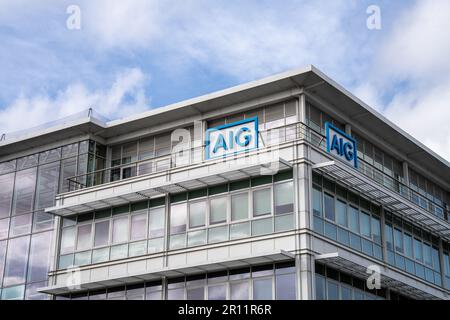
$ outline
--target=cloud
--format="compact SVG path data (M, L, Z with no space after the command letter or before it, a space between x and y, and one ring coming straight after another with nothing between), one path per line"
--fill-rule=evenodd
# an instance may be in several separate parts
M3 132L10 132L31 127L45 123L51 120L62 118L92 107L97 112L106 117L114 119L124 117L130 114L142 112L148 109L150 104L150 99L146 94L144 87L147 78L140 69L136 68L124 70L116 75L114 82L106 89L91 90L81 83L73 83L52 97L48 95L39 95L28 97L22 95L5 108L0 110L0 126Z
M450 127L448 123L450 119L450 65L447 60L450 55L450 38L447 33L450 28L450 21L447 16L450 11L450 2L446 0L418 1L398 16L391 29L381 43L373 59L373 66L366 79L362 80L355 88L355 93L370 105L375 107L391 120L420 141L445 158L450 160Z

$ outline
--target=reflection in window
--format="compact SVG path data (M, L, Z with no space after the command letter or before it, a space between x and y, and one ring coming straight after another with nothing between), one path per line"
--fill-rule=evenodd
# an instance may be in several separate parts
M32 235L28 272L28 282L42 281L47 279L47 274L49 270L50 260L52 256L52 231L47 231L49 232L40 233Z
M149 228L149 237L151 238L160 237L164 235L165 215L165 210L164 206L159 208L154 208L150 209Z
M13 191L14 177L14 173L10 173L10 174L1 175L0 178L0 219L9 216L11 207Z
M272 300L272 278L265 278L261 279L254 279L253 282L253 300Z
M197 202L193 202L189 204L189 224L190 228L200 227L205 226L206 210L206 206L205 201L201 201Z
M187 213L186 208L186 203L181 203L183 204L175 204L171 205L170 216L170 233L173 234L184 232L186 231L186 217Z
M263 189L254 191L253 194L253 216L260 216L268 214L271 214L271 190L272 189L268 188L267 189Z
M244 193L240 194L232 195L231 200L231 220L234 221L248 218L248 193Z
M293 202L294 204L294 198L293 181L289 182L274 185L275 208L275 214L292 213L294 208Z
M214 224L219 223L226 222L227 218L227 198L225 197L217 197L219 198L214 198L210 200L210 224Z
M107 220L105 221L97 222L95 225L95 232L94 245L95 247L107 245L109 242L109 230L110 222L111 221Z
M120 217L122 218L117 218L113 220L113 227L112 240L113 244L124 242L128 241L128 217Z
M324 194L324 203L325 213L325 217L333 221L335 221L335 213L334 202L334 198L328 195L329 194Z
M34 197L36 181L36 168L32 168L17 172L15 182L14 197L13 214L16 215L29 212L33 210Z
M24 283L26 276L27 264L29 248L29 236L25 236L25 237L10 239L8 243L8 249L7 253L5 270L4 275L4 286L9 286Z

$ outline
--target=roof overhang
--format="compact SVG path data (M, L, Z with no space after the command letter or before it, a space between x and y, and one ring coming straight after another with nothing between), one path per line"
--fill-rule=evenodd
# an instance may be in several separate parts
M357 191L374 201L382 205L391 212L398 214L404 218L419 225L428 230L445 238L450 241L450 229L447 222L425 210L411 201L370 179L364 176L359 172L338 160L312 165L313 170L317 170L327 175Z
M277 250L271 252L239 258L236 258L203 264L187 265L181 267L154 269L156 270L146 273L130 274L124 277L91 282L82 283L78 286L50 286L38 289L39 292L50 294L59 295L74 292L80 292L90 290L94 290L123 285L143 282L147 281L158 280L169 277L175 277L198 274L223 270L246 267L256 265L294 260L295 256L287 251L281 250Z
M418 299L430 299L434 300L439 299L448 299L448 295L436 288L434 288L428 285L385 267L379 266L381 285L399 292L399 293ZM373 263L344 251L339 252L317 255L315 260L333 268L366 280L370 274L367 273L368 267L373 267Z

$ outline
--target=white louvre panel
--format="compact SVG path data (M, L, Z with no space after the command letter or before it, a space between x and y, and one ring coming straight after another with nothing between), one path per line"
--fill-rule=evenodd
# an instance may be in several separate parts
M37 289L40 292L51 294L64 294L72 292L100 289L114 286L134 283L152 280L158 280L167 277L175 277L224 270L232 268L246 267L254 265L287 261L291 261L295 259L294 255L283 250L274 251L259 255L254 255L246 257L222 260L205 264L188 265L181 267L156 269L150 272L129 275L111 280L105 280L82 283L78 289L73 286L51 286Z
M313 166L313 170L318 171L355 190L363 194L373 201L382 205L389 211L399 214L405 219L418 224L427 230L436 233L450 241L450 230L449 225L446 221L439 218L430 213L419 206L393 191L364 176L356 170L338 161L332 161L321 164L317 164Z
M380 266L381 276L381 285L416 299L426 299L430 300L445 299L445 293L440 289L432 287L428 284L424 284L419 280L411 281L410 277L392 270L387 267ZM343 252L340 252L318 255L315 258L316 261L333 268L360 278L366 280L368 276L367 269L370 263L366 260L360 259L354 255ZM414 286L410 284L414 282Z
M291 168L290 162L280 159L273 161L264 160L258 161L257 154L254 159L250 159L245 163L241 160L236 160L232 159L218 163L214 161L210 162L205 162L202 166L184 170L175 170L144 176L139 176L132 179L106 184L96 187L60 195L56 206L46 209L47 212L51 212L57 215L67 216L88 211L97 210L113 206L117 206L146 199L164 196L167 194L179 193L204 187L216 185L269 173L273 174L277 173L269 171L270 168L276 168L281 171Z

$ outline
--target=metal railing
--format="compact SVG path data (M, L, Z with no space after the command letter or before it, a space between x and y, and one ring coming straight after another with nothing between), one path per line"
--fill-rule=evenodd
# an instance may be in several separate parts
M203 152L205 145L202 145L194 147L188 148L182 152L168 153L151 158L136 161L67 178L69 187L69 192L116 181L122 180L153 173L161 173L174 168L178 168L195 164L200 164L205 161ZM357 169L360 173L381 185L398 194L438 217L446 220L445 204L439 203L420 194L418 191L411 188L403 182L377 168L371 164L359 158L358 160L359 164ZM260 131L259 136L262 148L278 145L282 143L300 140L305 140L312 145L326 151L326 137L320 132L301 122L297 122L291 124ZM186 151L188 155L184 154Z

